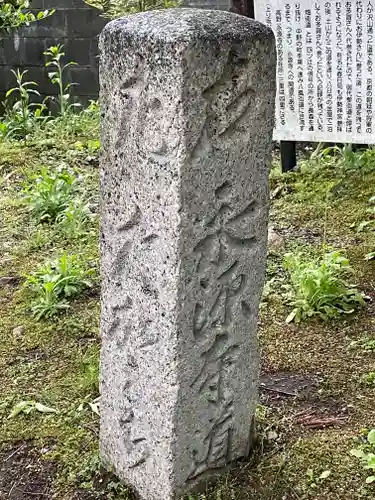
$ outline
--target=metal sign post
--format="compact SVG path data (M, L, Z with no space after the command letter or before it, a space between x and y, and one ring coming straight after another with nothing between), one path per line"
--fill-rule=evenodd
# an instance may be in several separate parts
M235 13L243 15L250 18L254 18L254 1L252 0L232 0L231 3L232 6L230 10L231 11Z

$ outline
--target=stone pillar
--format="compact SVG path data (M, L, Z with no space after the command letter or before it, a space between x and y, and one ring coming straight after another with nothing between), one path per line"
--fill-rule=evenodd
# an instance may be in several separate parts
M275 54L273 33L260 23L228 12L177 9L137 14L108 23L101 36L102 178L102 265L101 456L115 468L119 477L135 488L143 500L171 500L219 474L229 463L248 454L251 424L257 402L259 356L256 333L259 301L265 272L268 204L268 174L270 163L275 91Z

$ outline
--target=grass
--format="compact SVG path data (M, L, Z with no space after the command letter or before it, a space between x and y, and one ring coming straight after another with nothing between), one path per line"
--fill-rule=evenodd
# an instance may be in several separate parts
M363 259L373 248L373 234L370 230L357 231L358 225L368 217L368 202L375 184L375 155L368 151L365 163L352 161L348 170L341 159L328 154L302 166L302 171L281 175L276 167L271 173L271 190L274 194L271 213L272 227L284 240L282 248L270 250L267 278L270 284L262 305L259 334L262 350L262 373L261 404L258 422L258 437L252 460L240 465L217 485L203 494L194 496L194 500L303 500L352 500L373 498L374 486L365 484L367 473L358 459L350 454L363 428L375 428L374 387L362 381L375 370L375 336L374 303L370 302L356 314L326 322L315 319L288 324L284 321L291 310L284 296L287 274L282 265L285 252L300 253L314 260L321 255L322 245L345 252L353 268L353 279L360 291L374 299L375 262ZM59 224L41 223L25 205L22 192L25 185L45 168L52 171L63 166L78 175L84 191L90 192L90 214L97 214L98 200L97 122L86 115L71 131L62 121L56 125L56 136L36 137L27 144L0 142L0 277L12 277L10 283L0 288L1 321L0 332L0 490L19 492L14 498L37 498L41 491L47 492L47 498L60 500L127 499L133 498L116 478L102 468L98 458L98 417L92 407L98 395L99 319L98 287L82 290L67 310L51 319L32 317L30 293L23 286L24 280L47 261L53 261L63 254L76 256L98 268L98 219L90 216L81 226L90 226L84 237L74 238L75 230L62 230ZM8 418L13 408L22 401L33 401L58 411L54 414L35 411ZM273 386L281 376L285 378L286 386ZM295 397L291 386L297 379L299 391Z

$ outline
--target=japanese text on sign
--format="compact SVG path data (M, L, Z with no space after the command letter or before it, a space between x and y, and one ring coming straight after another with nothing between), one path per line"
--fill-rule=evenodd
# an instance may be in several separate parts
M280 140L345 142L360 143L375 143L375 135L373 97L375 89L373 76L374 66L374 34L375 0L358 0L324 1L302 0L298 1L276 0L255 0L255 18L273 29L276 38L277 70L276 124L273 139Z

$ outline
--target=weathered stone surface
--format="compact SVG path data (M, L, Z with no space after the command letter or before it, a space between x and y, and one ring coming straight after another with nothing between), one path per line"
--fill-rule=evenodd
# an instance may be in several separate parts
M258 352L256 332L259 299L263 282L266 256L268 197L267 183L274 110L275 84L275 56L273 35L266 27L254 21L227 12L178 9L130 16L108 24L101 37L102 175L102 276L101 453L105 460L113 464L118 475L135 488L144 500L169 500L211 478L230 462L248 453L250 427L257 399L258 371Z

